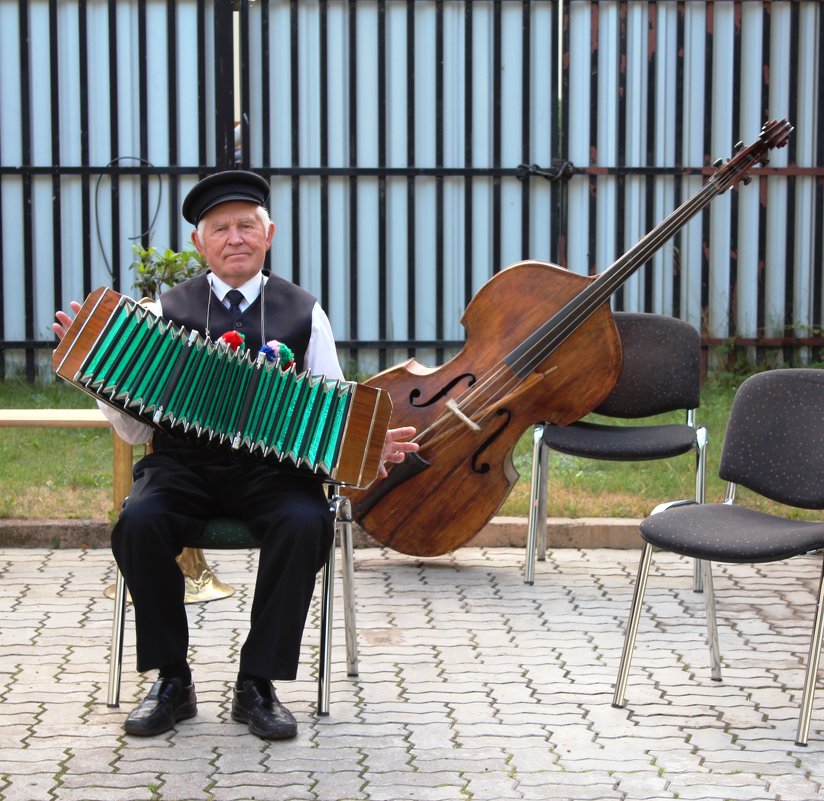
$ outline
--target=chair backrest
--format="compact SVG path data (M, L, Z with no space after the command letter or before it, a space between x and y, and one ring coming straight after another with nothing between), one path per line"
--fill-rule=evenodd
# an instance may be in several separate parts
M700 337L696 329L690 324L672 317L654 314L618 312L614 316L621 340L623 352L623 370L618 382L609 395L595 412L613 417L638 418L676 410L698 408L700 400L701 365Z
M824 370L796 368L772 370L749 377L739 388L734 398L721 457L719 475L723 480L742 485L774 501L802 508L824 509Z

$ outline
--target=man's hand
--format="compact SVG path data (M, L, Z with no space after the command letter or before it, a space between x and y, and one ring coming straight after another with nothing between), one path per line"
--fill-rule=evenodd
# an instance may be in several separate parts
M408 440L416 434L416 428L409 426L388 430L383 448L379 473L380 478L386 478L388 474L384 463L402 463L407 453L419 451L419 444Z
M62 310L58 310L55 314L57 322L52 324L52 328L58 338L62 340L73 320L72 316ZM82 305L76 301L70 301L70 307L76 316Z

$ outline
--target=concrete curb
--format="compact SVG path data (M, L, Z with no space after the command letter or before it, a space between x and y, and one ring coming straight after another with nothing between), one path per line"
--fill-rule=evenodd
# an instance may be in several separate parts
M0 521L0 547L41 548L109 548L111 524L107 520L90 519L28 520L6 519ZM638 530L638 520L613 518L549 518L547 536L549 545L554 548L613 548L620 549L640 547L641 542ZM525 547L527 533L527 519L518 517L495 517L467 544L476 547ZM354 531L354 547L374 547L378 544L356 524Z

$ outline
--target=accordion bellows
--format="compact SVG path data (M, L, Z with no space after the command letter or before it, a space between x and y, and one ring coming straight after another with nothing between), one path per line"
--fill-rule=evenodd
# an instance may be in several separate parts
M168 433L177 434L190 440L307 470L333 482L358 487L366 486L376 477L392 406L387 392L353 382L334 380L281 368L279 363L241 349L234 350L150 313L132 299L103 286L89 295L53 356L54 372L74 385L123 412Z

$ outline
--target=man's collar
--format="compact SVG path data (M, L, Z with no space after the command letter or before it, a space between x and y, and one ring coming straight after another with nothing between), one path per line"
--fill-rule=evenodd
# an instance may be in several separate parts
M261 283L263 273L259 272L242 285L236 288L244 295L244 297L250 305L256 300L260 293ZM212 288L212 292L222 303L227 293L233 288L227 284L213 273L209 273L208 279Z

